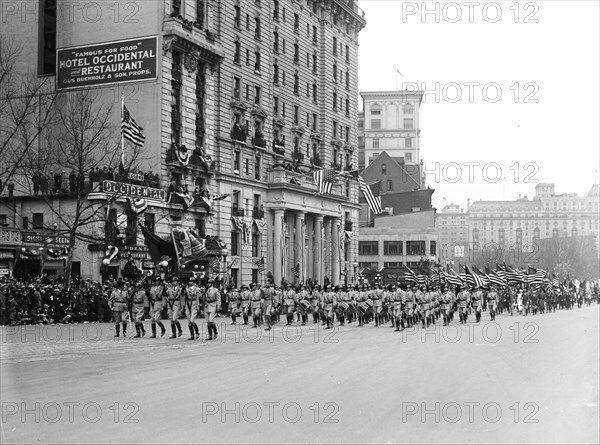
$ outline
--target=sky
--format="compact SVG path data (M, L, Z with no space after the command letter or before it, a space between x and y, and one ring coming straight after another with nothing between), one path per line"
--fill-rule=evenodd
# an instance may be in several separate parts
M427 185L434 189L433 203L440 211L445 204L455 203L466 209L467 200L512 200L526 196L532 199L537 182L553 182L557 194L568 193L586 195L593 184L599 182L600 159L599 114L600 1L463 1L451 2L386 0L360 0L357 5L365 12L367 25L359 34L359 91L389 91L418 88L427 91L420 109L421 157L425 164Z

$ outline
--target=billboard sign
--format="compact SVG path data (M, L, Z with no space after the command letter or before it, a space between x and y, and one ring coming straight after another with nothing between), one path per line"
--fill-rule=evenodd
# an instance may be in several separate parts
M57 50L56 86L57 90L106 85L118 83L157 79L157 36L147 37L60 49Z

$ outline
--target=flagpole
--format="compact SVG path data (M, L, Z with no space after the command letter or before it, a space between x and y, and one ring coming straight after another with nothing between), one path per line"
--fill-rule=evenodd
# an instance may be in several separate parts
M125 161L124 140L124 134L122 129L121 132L121 162L123 166L124 169L125 167ZM121 125L123 121L124 111L124 90L121 95Z

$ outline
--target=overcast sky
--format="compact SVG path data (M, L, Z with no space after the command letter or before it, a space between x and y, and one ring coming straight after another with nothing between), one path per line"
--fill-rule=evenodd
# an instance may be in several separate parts
M358 4L365 12L367 27L359 34L359 91L377 91L419 87L428 90L420 110L421 156L428 171L427 184L434 189L434 205L440 210L447 203L454 202L466 208L466 200L515 200L519 195L533 197L535 182L555 182L557 193L576 193L584 196L599 177L600 161L599 120L599 53L599 1L484 2L426 2L362 0ZM431 13L423 16L424 4Z

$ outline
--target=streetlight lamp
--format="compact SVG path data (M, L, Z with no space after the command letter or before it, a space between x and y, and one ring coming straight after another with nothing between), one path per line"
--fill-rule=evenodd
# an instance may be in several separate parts
M353 263L354 274L353 275L353 283L355 283L357 279L356 274L357 276L357 271L359 263L358 264L358 259L355 259Z

